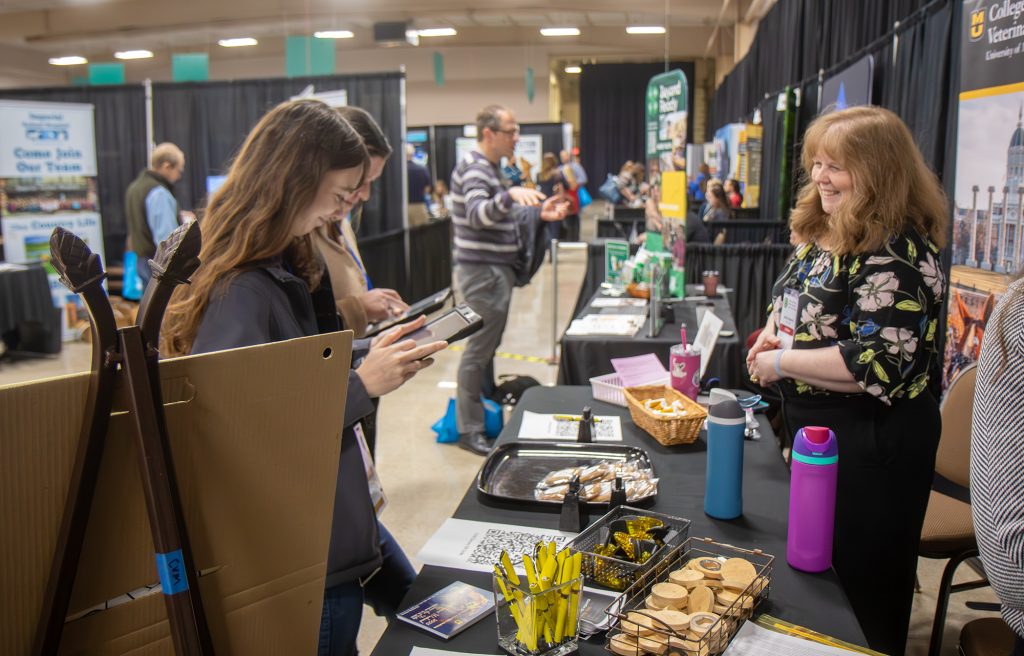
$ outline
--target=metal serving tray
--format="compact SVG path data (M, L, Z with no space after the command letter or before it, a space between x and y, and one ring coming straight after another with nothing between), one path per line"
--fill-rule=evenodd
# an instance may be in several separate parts
M553 471L576 466L590 466L602 461L621 462L635 459L654 471L648 453L641 448L619 444L599 443L582 444L573 442L539 441L527 441L506 443L495 448L488 457L478 475L476 485L480 493L491 498L539 504L560 506L562 501L539 501L533 495L537 484ZM589 506L607 506L607 502L584 502ZM633 504L652 498L651 496L628 500Z

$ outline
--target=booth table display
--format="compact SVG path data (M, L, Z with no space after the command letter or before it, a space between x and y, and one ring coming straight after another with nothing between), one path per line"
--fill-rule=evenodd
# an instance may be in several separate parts
M538 387L527 390L500 436L498 444L515 441L524 411L544 413L575 412L589 404L595 415L617 415L622 417L623 444L647 450L659 480L659 493L652 504L640 504L654 511L691 520L690 537L708 537L745 549L760 549L776 557L768 600L761 610L774 616L859 645L867 643L833 571L812 575L793 570L785 563L788 507L789 475L767 420L760 418L762 440L744 442L743 517L730 521L714 520L703 513L706 459L706 442L703 436L689 446L664 447L633 425L626 409L593 400L586 387ZM402 622L391 622L372 653L379 656L407 655L413 646L467 653L503 653L498 646L494 615L484 618L447 642ZM535 504L518 504L486 498L471 488L453 515L457 518L557 530L560 506L546 507ZM491 589L491 574L425 565L400 607L404 609L457 580L486 589ZM596 637L579 645L579 654L605 654L602 638ZM595 521L604 511L591 509L589 520Z
M685 324L690 342L696 337L698 328L696 307L708 307L723 321L722 331L732 331L732 336L719 335L714 351L709 361L705 376L718 378L721 386L728 388L743 388L746 379L743 359L745 352L741 347L729 302L722 296L700 301L683 300L673 304L675 321L666 321L658 336L654 338L648 337L649 318L635 336L595 335L563 335L558 377L559 384L574 385L587 385L592 377L613 373L610 359L654 353L668 369L670 347L680 342L680 327ZM593 300L603 296L599 290L576 318L601 311L592 307ZM688 286L688 296L699 293L697 287Z
M8 347L13 351L53 354L61 351L61 310L54 307L46 271L42 265L12 265L0 269L0 338L8 342Z

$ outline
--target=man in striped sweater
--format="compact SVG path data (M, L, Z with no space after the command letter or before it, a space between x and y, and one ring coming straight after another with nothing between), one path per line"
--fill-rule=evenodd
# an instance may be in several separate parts
M519 127L512 112L503 106L492 105L483 109L477 116L477 147L458 163L452 175L451 196L453 201L454 251L453 281L459 301L467 304L483 318L483 327L468 339L458 371L457 414L460 447L485 456L492 446L484 434L484 411L481 399L483 379L491 364L505 328L512 293L516 279L515 268L520 255L521 234L530 222L563 220L568 209L565 202L554 197L547 199L537 190L507 185L500 173L501 158L512 160L519 137Z

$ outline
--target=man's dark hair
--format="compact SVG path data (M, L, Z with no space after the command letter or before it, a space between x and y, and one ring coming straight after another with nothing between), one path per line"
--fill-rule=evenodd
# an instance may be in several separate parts
M501 113L508 113L508 109L503 106L494 104L486 107L476 116L477 138L477 142L482 141L484 128L488 128L493 132L500 132L502 128L501 121Z

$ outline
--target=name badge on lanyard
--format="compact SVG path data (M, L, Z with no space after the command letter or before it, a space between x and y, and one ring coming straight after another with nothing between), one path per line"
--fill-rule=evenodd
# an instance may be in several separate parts
M777 335L783 349L789 349L793 346L795 331L797 326L797 322L799 302L799 291L790 287L786 287L783 294L779 322L777 329Z
M360 449L367 478L370 495L377 516L379 516L387 505L387 499L384 493L382 484L378 475L366 441L361 421L353 426L353 429Z

